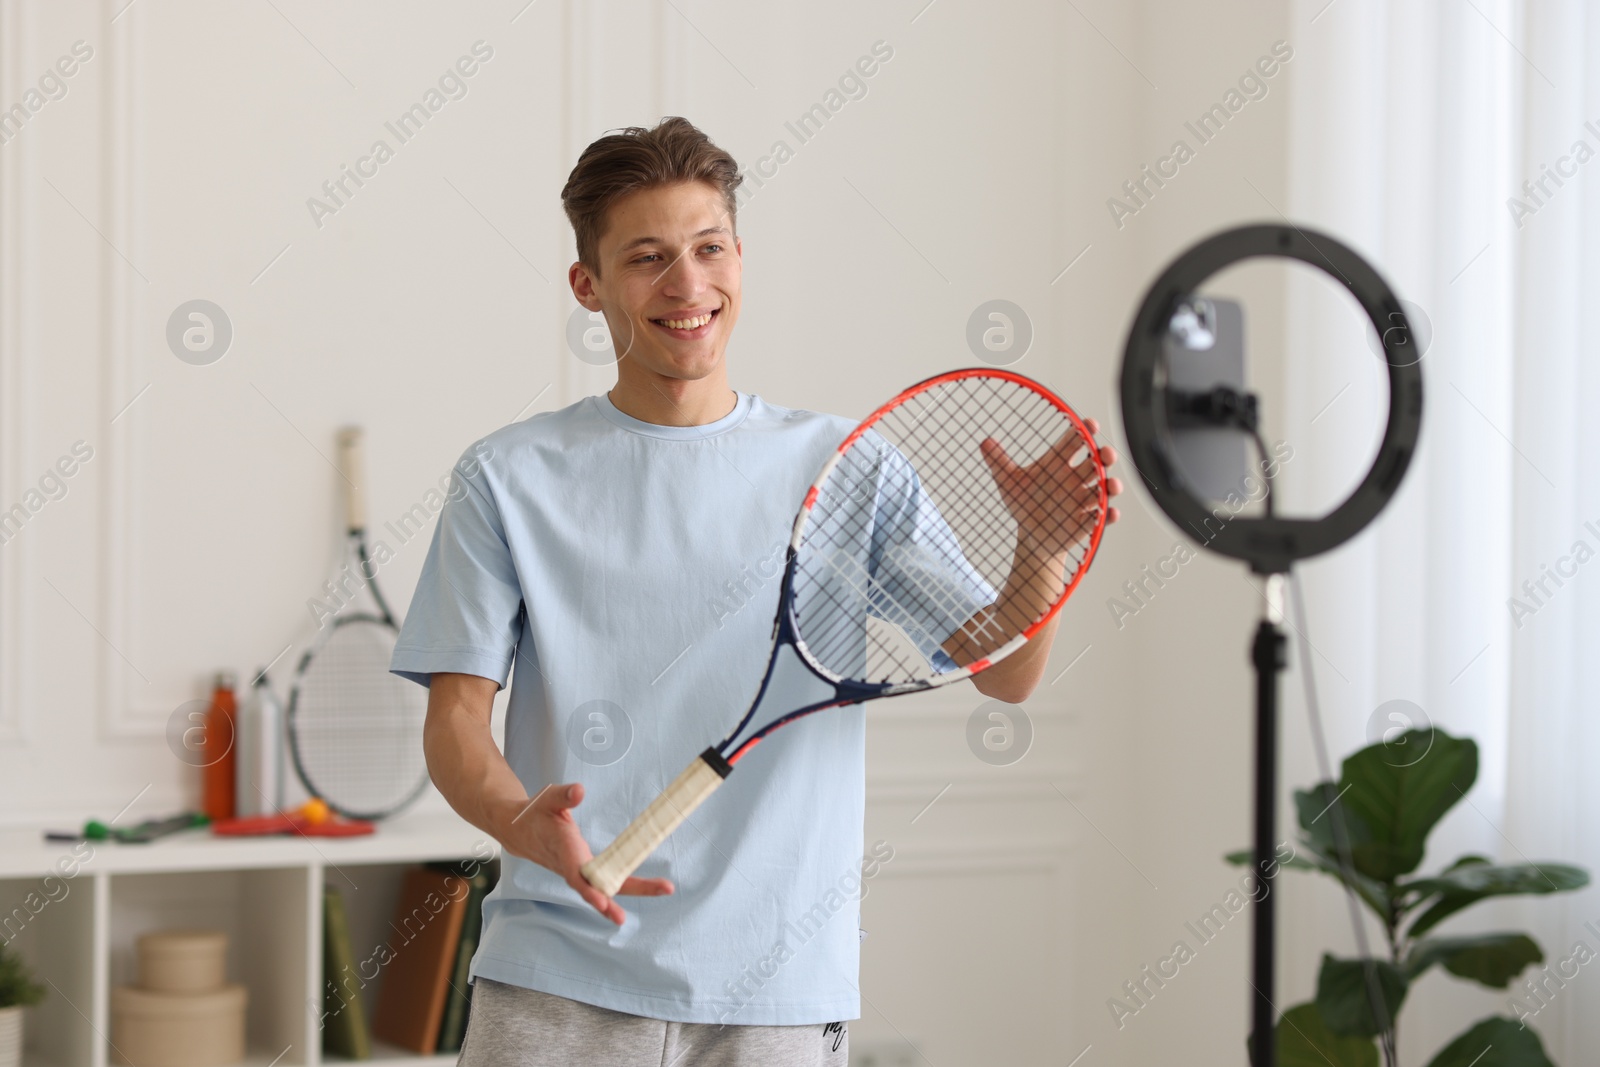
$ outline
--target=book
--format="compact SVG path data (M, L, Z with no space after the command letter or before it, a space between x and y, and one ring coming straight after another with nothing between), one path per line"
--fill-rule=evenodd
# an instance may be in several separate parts
M324 889L323 930L324 995L321 1026L323 1051L356 1060L371 1058L371 1043L360 993L363 983L356 971L347 918L341 894L337 888L329 886Z
M462 880L450 873L419 864L408 869L403 878L386 944L378 946L375 952L382 971L372 1029L374 1036L398 1047L427 1056L436 1050L459 937L470 893Z
M468 1018L472 990L468 983L471 963L481 938L483 900L496 883L498 876L498 859L485 863L474 860L440 865L466 881L469 888L466 912L458 942L445 1010L436 1051L441 1052L456 1052L460 1050Z

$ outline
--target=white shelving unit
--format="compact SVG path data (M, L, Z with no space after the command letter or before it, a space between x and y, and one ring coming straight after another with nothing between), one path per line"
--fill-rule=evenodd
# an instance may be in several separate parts
M356 960L362 962L387 935L402 872L417 861L486 859L499 854L499 844L452 813L407 815L380 824L376 834L359 838L309 838L296 835L224 839L196 829L143 845L94 842L90 853L82 843L46 842L39 830L0 830L0 938L27 960L49 991L42 1003L27 1010L24 1067L106 1067L113 1063L110 990L135 979L134 941L147 930L178 926L202 926L225 930L229 936L228 979L248 987L246 1067L311 1067L348 1061L322 1054L320 1024L323 991L322 906L324 884L338 886L343 894ZM456 1063L455 1054L421 1056L376 1044L368 1067L443 1067ZM361 991L370 1022L381 973Z

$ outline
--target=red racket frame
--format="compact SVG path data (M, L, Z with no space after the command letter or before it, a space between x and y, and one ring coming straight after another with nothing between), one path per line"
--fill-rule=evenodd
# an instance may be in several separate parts
M755 700L740 723L716 749L731 767L770 732L809 714L870 699L932 689L970 678L1016 650L1053 620L1087 572L1103 537L1109 501L1104 465L1099 456L1099 446L1084 422L1068 404L1041 383L1014 372L988 368L968 368L936 375L908 387L875 410L844 439L808 489L792 530L774 633L774 651L785 640L793 646L809 670L836 688L835 698L792 711L771 722L728 753L728 749L747 725L764 695L777 658L774 654ZM939 674L932 679L894 685L865 685L835 675L815 660L798 631L794 614L792 583L799 546L822 487L849 448L892 411L915 397L947 383L975 377L1005 380L1029 390L1066 415L1084 443L1096 472L1098 516L1086 553L1060 597L1042 617L996 652L959 670Z

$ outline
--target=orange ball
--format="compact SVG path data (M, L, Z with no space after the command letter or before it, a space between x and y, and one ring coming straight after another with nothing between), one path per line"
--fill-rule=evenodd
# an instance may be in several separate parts
M333 816L326 802L319 798L312 798L301 808L301 815L312 825L319 825L328 821Z

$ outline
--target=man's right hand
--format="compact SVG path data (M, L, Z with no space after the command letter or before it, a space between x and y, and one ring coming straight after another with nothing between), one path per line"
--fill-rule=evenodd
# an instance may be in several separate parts
M581 834L570 811L583 800L584 788L580 782L547 786L509 819L498 836L503 847L512 854L539 864L560 876L590 905L619 926L625 921L626 913L616 901L588 883L580 868L594 856ZM616 895L658 896L671 894L675 888L669 879L628 877Z
M440 672L432 674L423 742L431 778L452 807L468 822L496 838L507 852L536 863L558 874L589 904L619 926L627 915L614 900L588 883L579 868L593 857L570 812L583 800L583 786L577 783L549 785L532 800L493 740L491 726L493 703L499 684L493 679L461 673ZM661 896L675 891L669 879L628 878L617 895Z

